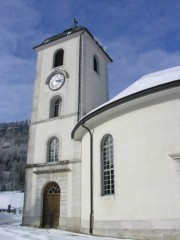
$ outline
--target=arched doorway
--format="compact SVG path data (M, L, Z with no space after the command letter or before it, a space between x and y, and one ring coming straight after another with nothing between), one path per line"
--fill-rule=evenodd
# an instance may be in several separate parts
M48 228L57 228L59 225L60 207L60 189L58 184L54 182L50 182L45 188L44 192L43 207L43 227Z

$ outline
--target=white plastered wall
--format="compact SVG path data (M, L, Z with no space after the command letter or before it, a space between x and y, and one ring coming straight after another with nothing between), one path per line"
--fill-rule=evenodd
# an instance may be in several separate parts
M50 118L49 117L49 102L52 97L59 94L62 98L63 102L62 111L63 116L64 115L76 113L78 104L77 103L78 99L77 95L78 91L78 74L79 68L78 70L79 54L79 36L68 41L53 45L45 50L44 49L43 58L41 69L41 78L39 94L38 105L38 115L37 119L38 121ZM66 78L63 87L57 91L50 90L48 85L46 82L49 75L55 70L61 70L61 69L66 71L68 73L69 77ZM64 50L64 65L56 68L52 68L53 58L54 52L61 48Z
M119 118L117 115L106 121L103 119L104 123L100 124L92 130L93 134L93 149L94 153L93 157L94 171L94 219L95 223L100 221L101 229L104 221L104 228L109 228L113 229L114 223L111 227L110 221L120 221L116 228L134 229L133 221L143 221L150 220L147 227L141 223L138 228L148 227L153 229L169 229L180 228L180 204L179 206L180 198L177 169L176 163L169 155L173 153L180 152L180 107L179 92L171 98L163 99L156 102L146 103L142 102L142 106L137 106L123 112L119 111ZM114 156L115 178L115 194L111 196L101 196L101 184L100 174L101 170L100 159L100 143L103 136L108 133L111 134L114 140ZM89 158L87 157L89 150L89 135L87 132L82 139L82 207L81 215L82 227L88 227L89 215L89 208L87 208L89 201L89 174L85 174L86 169L89 169Z
M80 158L81 150L80 143L74 143L71 137L71 131L77 121L78 91L78 79L79 45L79 38L76 34L72 37L68 37L68 41L61 39L56 42L51 43L47 46L43 46L38 53L36 75L33 104L29 143L28 158L27 164L40 164L39 167L29 165L29 169L27 171L26 183L27 185L23 223L24 225L41 226L42 211L43 187L50 181L56 181L62 190L66 192L61 199L61 206L65 209L61 213L60 227L65 226L67 230L68 222L71 222L68 227L73 230L78 229L80 214ZM47 142L52 136L56 136L59 138L60 146L60 161L68 161L73 162L66 165L57 165L46 164L47 160ZM55 70L61 70L61 69L66 71L68 75L62 88L56 91L50 90L47 83L48 76ZM49 107L51 98L56 95L59 95L62 99L62 106L61 117L49 119ZM54 69L52 65L54 52L60 48L64 49L64 65ZM48 175L42 172L47 170L49 166L53 172L62 167L67 168L69 172L50 173ZM35 172L40 169L42 173L38 175ZM66 180L62 181L64 174L66 175Z
M82 46L82 60L81 77L82 87L81 85L82 99L82 114L84 115L86 114L95 108L99 106L108 100L108 64L110 61L108 58L90 36L86 33L83 35ZM96 56L98 60L99 69L98 73L94 71L93 60L94 56Z

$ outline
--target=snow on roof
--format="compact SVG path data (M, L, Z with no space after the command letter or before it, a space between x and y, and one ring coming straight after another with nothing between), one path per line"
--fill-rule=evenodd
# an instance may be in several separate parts
M108 105L108 104L121 99L123 98L150 88L154 87L167 83L172 82L176 80L180 80L180 66L176 66L178 67L175 67L167 69L153 73L145 75L117 95L115 97L96 108L87 114L88 115L93 112L99 109L104 106Z
M74 138L74 135L76 131L79 127L83 123L89 119L91 119L91 115L92 117L95 116L90 114L96 113L94 114L101 113L101 109L102 111L106 110L106 106L109 107L107 106L114 103L112 102L115 102L124 98L143 91L165 84L173 82L179 80L180 82L180 66L179 66L167 69L153 73L145 75L141 78L135 82L123 91L110 100L99 106L88 113L79 121L75 127L72 132L72 138Z
M169 68L164 70L149 74L145 75L131 85L127 88L121 92L113 98L101 105L91 111L85 115L82 119L99 109L111 103L121 99L123 98L150 88L154 87L167 83L172 82L176 80L180 80L180 66L176 66L178 67Z
M154 87L180 79L180 66L176 66L178 67L175 67L167 69L153 73L145 75L131 85L123 91L106 103L107 104L114 101L118 100L122 98L133 94L150 88Z

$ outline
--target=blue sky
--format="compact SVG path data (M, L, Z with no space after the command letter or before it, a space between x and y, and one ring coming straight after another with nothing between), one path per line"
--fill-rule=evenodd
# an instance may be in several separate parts
M51 36L59 33L72 26L74 17L76 17L80 25L87 27L90 31L106 48L108 53L112 58L114 62L109 66L109 79L110 97L114 96L127 87L143 75L153 72L180 65L180 0L74 0L1 0L0 15L0 50L1 54L0 61L0 122L6 122L26 119L30 119L36 59L36 55L32 48L40 43L45 39Z

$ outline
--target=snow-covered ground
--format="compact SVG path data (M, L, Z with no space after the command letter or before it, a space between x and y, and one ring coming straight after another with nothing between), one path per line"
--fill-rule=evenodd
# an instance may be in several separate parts
M0 212L0 239L5 240L114 240L114 238L102 237L93 236L64 231L52 229L46 229L32 228L21 226L22 218L23 217L19 214L8 213ZM17 208L21 208L23 206L23 202L24 194L19 192L0 192L0 208L4 208L6 209L9 204L13 207Z
M0 209L7 209L9 204L13 208L22 208L23 206L24 197L24 193L20 192L12 191L7 192L9 191L5 192L0 192Z
M0 213L0 239L5 240L114 240L114 238L102 237L93 236L64 231L52 229L42 229L25 227L21 226L21 216L11 214L7 213Z

